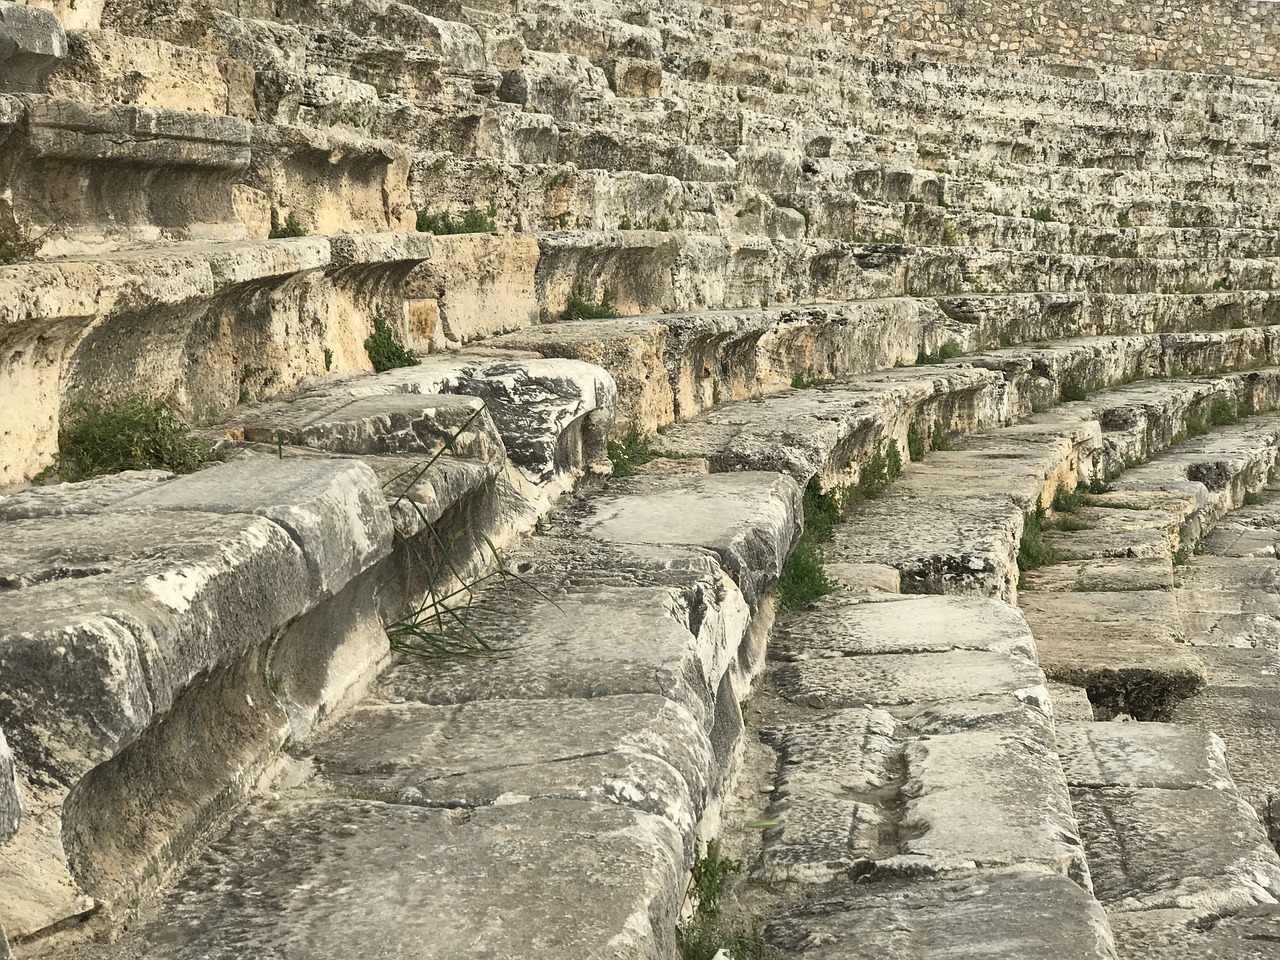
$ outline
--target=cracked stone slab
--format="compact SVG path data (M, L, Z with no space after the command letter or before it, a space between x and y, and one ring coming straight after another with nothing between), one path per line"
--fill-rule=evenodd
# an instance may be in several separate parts
M369 705L358 709L302 754L316 768L315 788L347 796L379 796L396 802L435 807L474 807L531 799L565 798L619 804L664 817L688 835L695 829L709 791L708 774L715 762L710 741L690 711L660 697L643 695L573 700L483 701L457 706L433 706L415 703ZM501 736L502 750L494 751L495 736Z
M116 505L116 509L186 510L220 514L250 514L268 517L286 530L304 553L318 592L333 596L353 578L390 554L393 530L382 486L371 467L357 460L281 459L256 459L231 462L156 485Z
M468 623L477 634L495 639L512 654L497 660L451 660L429 664L413 659L401 660L378 681L383 696L440 704L496 699L556 699L628 694L658 694L688 707L704 722L709 722L716 691L750 620L750 612L736 587L722 574L719 581L709 579L685 590L650 587L586 587L539 596L524 586L492 591L468 610Z
M1173 789L1196 788L1234 790L1223 742L1213 734L1197 728L1178 724L1153 723L1060 722L1056 726L1058 751L1069 785L1083 788L1122 787Z
M1238 791L1262 815L1267 816L1273 833L1278 827L1275 810L1267 812L1280 796L1280 748L1275 735L1280 726L1280 687L1274 674L1259 679L1254 686L1210 684L1204 691L1179 705L1175 714L1176 721L1210 731L1224 742L1232 776Z
M959 650L941 653L892 654L807 660L777 665L774 674L779 693L794 702L821 708L843 708L869 706L894 706L987 698L999 703L1014 700L1039 706L1047 712L1049 707L1044 675L1035 662L986 651Z
M884 564L900 571L902 592L912 594L965 594L1007 599L1013 597L1017 581L1017 544L1023 523L1022 511L1006 493L990 494L978 491L961 496L954 493L913 495L901 481L882 498L859 505L856 522L837 525L831 542L823 548L834 563L856 562Z
M1201 917L1233 912L1255 904L1275 903L1280 891L1280 859L1268 842L1254 809L1233 791L1195 787L1175 790L1115 787L1100 789L1072 789L1072 800L1085 845L1097 897L1111 913L1175 908L1191 910Z
M0 520L32 519L84 513L96 513L134 495L151 489L158 483L172 479L174 475L164 470L124 471L125 472L76 483L65 483L32 487L7 497L0 497Z
M1270 904L1246 908L1228 917L1203 919L1193 911L1171 909L1112 914L1109 919L1118 951L1128 960L1272 960L1280 943L1280 906Z
M278 802L249 808L132 930L111 947L87 948L81 956L133 960L235 960L249 955L319 960L345 954L355 942L368 960L521 957L531 960L603 956L624 960L657 960L674 954L671 929L683 890L683 843L677 830L661 818L615 805L547 799L461 812L365 801Z
M1061 593L1026 591L1019 596L1019 604L1036 639L1042 663L1048 678L1088 689L1090 702L1115 714L1129 713L1141 719L1166 719L1179 701L1193 694L1206 683L1204 663L1182 639L1176 601L1169 591Z
M1196 646L1280 649L1280 564L1268 558L1244 558L1202 555L1178 571L1176 598L1188 641Z
M1022 576L1023 591L1044 592L1124 592L1154 590L1172 590L1174 586L1174 568L1170 557L1139 560L1124 558L1089 559L1072 562L1061 562L1024 572Z
M1173 550L1168 533L1162 530L1144 529L1123 531L1119 530L1091 529L1093 530L1046 531L1044 539L1052 548L1058 560L1063 562L1084 561L1114 558L1172 562Z
M612 543L654 546L693 546L712 550L753 607L759 607L767 590L775 584L801 528L801 490L791 478L779 473L741 473L656 478L638 477L611 483L604 492L589 498L575 525L581 536Z
M817 601L804 610L791 613L776 624L771 648L779 659L826 658L871 654L936 653L958 650L977 650L1019 656L1034 662L1037 653L1029 628L1017 608L993 599L943 596L905 597L872 601L853 602L838 595Z
M1030 863L1072 876L1087 887L1088 869L1075 828L1065 781L1052 745L1047 719L1025 710L1018 725L1011 716L1002 727L919 736L884 710L854 709L767 733L780 755L779 780L768 815L781 824L767 835L763 859L770 869L783 868L790 878L822 883L838 876L882 878L898 874L913 876Z
M957 879L929 882L902 880L859 884L798 904L766 928L766 939L789 955L804 960L842 960L855 955L886 960L1008 960L1015 957L1039 960L1114 960L1116 955L1106 917L1098 903L1075 882L1060 874L1030 870L986 871Z
M493 461L505 461L505 446L482 400L468 396L397 393L367 397L347 398L308 397L285 403L266 405L245 414L237 430L247 442L278 442L350 455L411 453L421 455L425 460L447 448L457 456Z

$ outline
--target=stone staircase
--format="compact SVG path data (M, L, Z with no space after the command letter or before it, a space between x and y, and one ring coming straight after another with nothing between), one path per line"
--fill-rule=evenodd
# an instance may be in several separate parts
M1280 441L1280 183L1272 166L1280 106L1266 45L1209 73L1134 69L1101 37L1091 54L1016 59L909 33L879 40L716 5L524 0L304 3L245 0L0 3L0 759L0 956L81 958L536 957L693 958L679 933L691 912L689 871L717 837L747 864L727 895L758 929L761 957L1261 957L1280 934L1274 736L1274 467ZM76 404L141 394L166 402L217 444L224 461L187 476L144 470L73 484L36 485ZM815 496L849 507L820 549L836 591L798 610L777 610L776 593ZM364 342L385 321L420 363L375 374ZM414 631L459 638L467 656L422 657ZM644 437L650 459L607 478Z

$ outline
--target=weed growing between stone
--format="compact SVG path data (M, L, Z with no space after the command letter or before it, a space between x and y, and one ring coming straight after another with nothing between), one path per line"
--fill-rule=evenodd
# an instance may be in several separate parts
M612 293L606 286L599 301L591 299L589 291L583 287L575 287L571 293L560 319L564 321L617 318L619 315L612 301Z
M639 466L652 460L654 456L650 449L650 437L634 428L619 439L609 439L607 447L608 457L613 463L613 477L620 478L634 476Z
M825 566L826 560L820 544L831 540L834 525L842 520L841 504L838 496L830 492L823 492L816 477L810 480L805 490L803 500L804 529L786 562L777 586L779 605L784 609L801 609L815 600L832 592L836 586L826 575Z
M71 409L60 431L56 470L62 480L73 482L127 470L164 469L179 473L189 473L218 458L211 445L201 437L191 434L189 426L164 405L141 396L132 396L108 405L77 403Z
M923 347L919 348L916 360L917 365L928 365L939 364L963 356L964 352L955 340L948 340L932 352L926 352Z
M273 215L273 225L269 232L268 239L274 239L294 238L307 236L308 232L297 219L294 213L289 213L282 223L274 213Z
M1085 504L1085 498L1078 490L1069 488L1064 483L1059 482L1055 490L1051 505L1054 513L1072 513L1081 506Z
M376 372L383 372L389 370L419 364L417 358L403 347L387 322L379 308L373 318L373 332L364 342L365 349Z
M1056 559L1055 550L1043 539L1043 533L1046 523L1046 511L1042 504L1037 504L1036 509L1025 516L1023 535L1020 540L1017 560L1019 572L1027 572L1054 563Z
M1245 491L1243 498L1243 506L1255 506L1261 503L1261 497L1259 492Z
M525 585L540 597L546 598L538 588L507 567L496 547L486 535L482 538L493 562L493 569L486 573L470 575L452 562L450 548L422 507L410 494L445 453L456 453L456 443L486 409L482 406L473 412L454 434L428 459L387 480L382 486L388 495L396 494L389 505L394 519L404 505L415 513L422 531L429 537L439 560L435 563L428 562L410 534L398 525L394 526L394 537L414 571L425 571L425 593L420 601L411 603L409 599L415 592L412 581L405 586L404 612L384 628L392 650L425 661L448 659L498 659L510 656L512 650L500 646L476 630L469 622L469 610L480 587L494 579ZM452 585L442 594L436 587L441 583Z
M1241 418L1238 406L1230 400L1224 397L1219 397L1212 402L1208 415L1208 420L1211 426L1225 426L1237 423Z
M930 439L930 449L936 451L947 451L951 449L950 439L939 420L934 422Z
M730 876L743 872L742 862L721 855L719 841L711 839L704 848L695 842L694 861L683 905L691 909L691 915L677 924L676 935L677 947L681 960L713 960L722 949L734 960L774 960L780 955L765 942L759 925L727 920L724 914L724 897Z
M908 427L907 436L908 454L911 462L921 462L925 459L926 447L926 440L918 425L913 421Z
M793 374L791 381L791 387L794 389L809 389L832 382L833 381L817 378L814 374L813 368L810 368L803 373L798 372Z
M46 234L42 233L37 235L17 227L14 227L0 232L0 266L10 265L31 260L39 250Z
M447 211L441 214L431 214L424 210L417 211L416 229L420 232L438 235L454 235L474 233L492 233L496 231L496 208L494 204L490 204L486 211L473 206L468 208L460 220L454 221Z
M1062 380L1060 391L1060 398L1062 402L1082 401L1087 399L1089 392L1088 386L1082 378L1076 375L1069 375Z

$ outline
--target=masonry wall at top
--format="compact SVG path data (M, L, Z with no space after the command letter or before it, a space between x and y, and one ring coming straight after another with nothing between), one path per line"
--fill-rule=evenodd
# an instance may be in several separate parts
M1259 77L1280 77L1280 3L1275 0L1211 0L1203 3L1157 0L1139 3L1125 0L879 0L707 0L737 14L797 25L815 26L847 35L848 43L867 52L903 56L924 46L931 56L978 57L1038 56L1103 65L1142 68L1158 68Z

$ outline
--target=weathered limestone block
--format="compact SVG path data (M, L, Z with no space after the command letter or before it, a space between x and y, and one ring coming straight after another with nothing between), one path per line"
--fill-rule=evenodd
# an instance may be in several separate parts
M1140 719L1167 719L1178 702L1196 693L1207 680L1202 660L1184 643L1176 601L1167 590L1152 591L1061 593L1030 591L1020 594L1018 602L1034 634L1047 676L1086 689L1094 706L1115 714L1128 713Z
M1073 563L1059 563L1022 573L1022 579L1027 588L1036 592L1063 592L1073 590L1079 592L1172 590L1174 586L1174 570L1171 557L1149 560L1136 560L1124 558L1091 559ZM1185 623L1185 612L1180 603L1180 611Z
M712 551L723 568L734 578L748 603L755 609L762 607L767 591L775 584L801 526L801 491L790 478L770 473L741 473L706 476L631 479L613 482L605 493L595 495L577 523L578 535L606 542L640 546L696 546Z
M159 483L173 478L173 474L162 470L126 471L119 474L98 478L90 483L65 483L29 487L14 495L0 498L0 520L15 520L67 516L80 513L96 513L138 493L149 490Z
M605 63L605 70L610 87L617 96L626 97L655 98L662 95L662 65L657 62L626 57L620 57Z
M1109 787L1176 789L1197 788L1234 791L1224 744L1216 735L1196 728L1164 723L1101 723L1059 722L1055 728L1057 748L1070 787L1094 789Z
M1171 909L1121 913L1113 913L1109 919L1117 947L1123 956L1132 960L1198 960L1207 956L1224 960L1265 960L1274 950L1274 944L1280 936L1280 908L1269 904L1247 908L1208 923L1200 921L1196 911Z
M221 514L252 514L267 517L286 530L305 556L317 597L335 595L352 580L391 552L392 529L381 484L367 464L352 460L267 460L240 460L161 484L114 505L116 510L192 511Z
M377 796L387 801L422 806L472 809L517 801L563 799L621 805L663 817L687 835L693 832L705 806L714 760L710 741L689 711L656 696L617 696L585 700L479 701L455 707L429 706L416 703L368 706L358 710L307 751L317 770L314 787L341 796ZM493 752L494 730L502 730L508 742L500 759Z
M62 27L51 13L22 3L0 2L0 92L13 93L21 92L34 93L43 92L49 75L67 55L67 39Z
M955 650L981 650L1036 660L1036 651L1028 626L1016 607L995 600L948 596L896 598L873 601L845 601L839 595L821 599L805 610L793 612L774 628L775 646L782 646L785 659L819 659L862 656L866 654L933 653Z
M678 831L661 818L615 805L566 800L525 801L467 812L348 800L267 804L252 808L201 858L163 902L163 915L141 926L111 951L112 955L184 960L198 956L229 958L254 949L274 950L302 960L320 960L357 938L374 960L412 953L431 958L518 955L549 960L574 955L646 960L671 954L673 920L678 910L684 844ZM262 890L261 907L244 905L237 891Z
M448 447L459 456L501 461L505 456L502 440L483 402L471 397L395 393L379 396L330 398L321 396L258 408L244 415L240 431L246 440L257 442L280 442L343 454L419 453L424 461Z
M1194 787L1174 790L1116 787L1071 792L1099 900L1113 913L1176 908L1193 911L1200 919L1226 914L1258 904L1274 904L1280 891L1280 859L1268 842L1253 808L1232 791Z
M798 904L766 928L767 940L793 956L807 960L834 960L860 952L890 960L940 960L961 956L989 960L1011 956L1043 958L1047 960L1111 960L1116 956L1106 916L1096 901L1075 882L1058 874L1028 870L984 871L962 878L933 883L905 880L857 885Z

